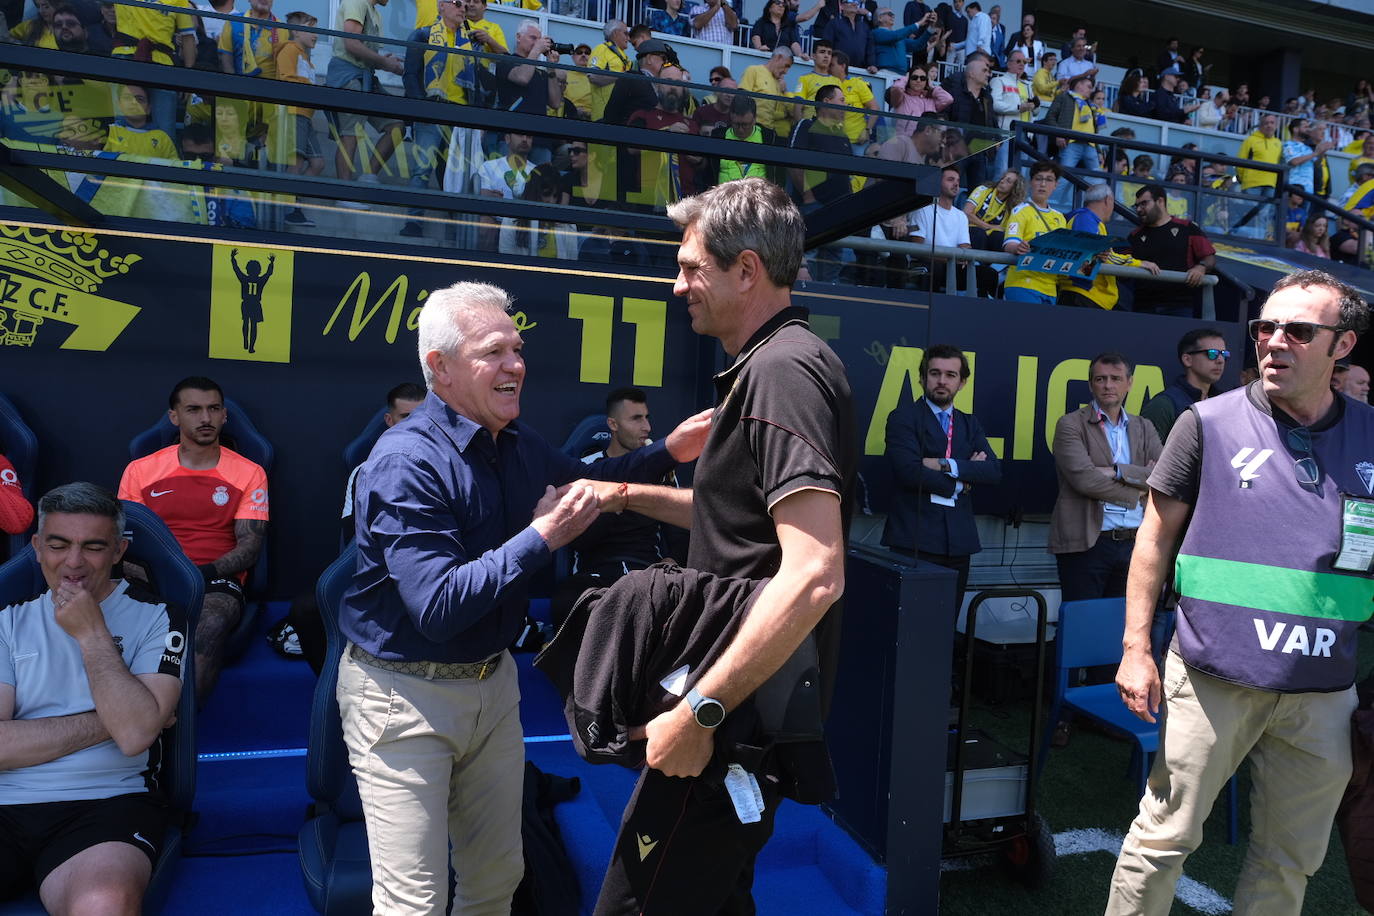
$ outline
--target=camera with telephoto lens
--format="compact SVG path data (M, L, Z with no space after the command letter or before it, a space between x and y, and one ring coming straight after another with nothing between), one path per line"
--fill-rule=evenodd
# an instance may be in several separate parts
M550 49L560 54L569 55L573 52L575 45L571 43L551 43Z

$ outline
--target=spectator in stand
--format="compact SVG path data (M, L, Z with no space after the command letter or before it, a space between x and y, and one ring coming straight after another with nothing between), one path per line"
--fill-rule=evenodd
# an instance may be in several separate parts
M512 200L521 198L532 170L529 158L534 138L528 134L509 132L504 135L507 155L487 160L477 168L474 182L480 196ZM492 217L482 216L478 230L478 248L488 251L495 250L497 245L498 223Z
M786 0L767 0L763 15L754 25L750 37L751 46L756 50L771 52L775 48L781 46L791 49L795 57L802 58L802 51L799 30L791 13L787 11Z
M995 184L983 184L969 194L963 209L969 220L971 241L977 249L999 251L1003 248L1003 227L1006 219L1017 206L1025 200L1025 182L1018 171L1007 169Z
M1070 56L1061 61L1056 70L1056 77L1060 80L1071 80L1075 77L1082 76L1088 77L1091 83L1095 83L1099 70L1096 64L1088 54L1088 45L1086 39L1081 37L1074 39L1070 49Z
M347 183L354 180L354 159L359 139L370 122L380 135L371 160L363 162L360 182L377 184L378 174L393 153L397 136L402 126L399 121L381 116L367 116L348 112L336 111L331 113L337 133L336 176ZM404 73L404 62L392 54L376 51L374 42L351 38L333 40L331 58L326 75L326 86L361 91L385 92L376 81L375 71L379 69L399 75ZM381 16L375 7L386 0L340 0L334 27L338 31L376 38L382 34ZM351 204L352 208L365 209L365 204Z
M1198 128L1216 130L1223 119L1229 98L1225 90L1219 89L1209 98L1205 97L1201 99L1202 103L1195 113L1194 123ZM1204 87L1204 92L1208 91Z
M954 206L961 189L961 176L957 166L947 165L942 168L940 194L932 203L915 211L910 229L910 241L920 245L967 249L972 247L969 229L970 221L966 214ZM938 292L947 291L947 271L945 258L933 258L923 287ZM959 290L967 289L966 272L961 264L956 266L956 282Z
M591 120L594 92L588 74L580 72L564 71L567 79L564 89L564 97L574 105L580 119ZM590 66L591 47L585 43L579 43L572 52L571 61L574 66L586 68Z
M227 418L222 391L211 379L192 376L177 382L169 398L168 420L179 429L179 442L126 465L119 486L119 498L144 504L163 519L190 560L197 565L207 583L194 638L197 704L203 706L219 676L226 640L242 616L246 576L259 557L269 518L268 482L263 468L220 444L220 432Z
M648 24L652 31L682 37L691 37L691 20L682 13L683 0L664 0L664 9L653 8L649 9ZM782 0L769 0L770 4L775 3L782 5Z
M1050 107L1042 123L1086 135L1095 135L1097 131L1096 116L1088 97L1092 87L1092 79L1084 74L1070 79L1068 91L1061 93ZM1099 158L1096 148L1085 140L1055 137L1053 142L1059 149L1058 161L1061 167L1094 170L1099 169Z
M993 108L998 118L998 127L1003 130L1011 131L1015 122L1030 123L1033 118L1032 114L1040 104L1033 91L1031 82L1026 76L1027 57L1023 51L1014 48L1006 59L1006 72L994 77L990 84ZM1009 159L1010 141L999 143L996 154L995 169L999 172L1006 171Z
M1295 245L1294 250L1324 259L1331 259L1330 242L1328 235L1328 219L1325 215L1314 214L1308 218Z
M936 7L941 17L940 21L941 27L947 34L945 60L950 66L957 69L965 64L970 49L967 43L969 20L964 8L965 0L952 0L952 5L948 2L942 2Z
M798 81L798 88L794 95L800 99L813 100L822 85L840 85L841 79L832 74L833 46L828 40L819 39L813 43L811 61L813 65L813 71L802 74ZM792 120L797 123L804 118L814 117L814 110L809 106L798 104L793 105Z
M934 12L929 12L914 24L895 29L895 12L888 7L877 12L877 26L873 31L875 47L875 62L878 69L898 73L905 72L911 61L925 45L930 35L930 29L938 18Z
M782 100L788 93L783 79L791 65L794 56L789 48L775 48L767 63L749 66L743 73L739 88L746 92L751 92L778 97L774 99L755 99L758 123L781 137L789 135L792 123L790 105Z
M946 113L949 120L958 124L976 127L995 127L997 120L993 112L992 95L988 88L991 72L991 57L985 53L976 51L966 56L963 72L949 75L943 83L953 100ZM967 186L973 187L982 182L991 166L990 158L986 152L976 152L961 161ZM969 140L978 140L978 132L970 134Z
M990 59L995 63L996 59L992 39L992 21L989 15L983 11L979 0L971 0L966 7L966 11L969 18L969 27L966 45L966 54L976 50L988 54Z
M693 113L691 120L694 126L694 132L704 136L712 135L715 128L721 125L729 124L731 108L735 94L727 90L737 89L736 81L727 77L711 77L716 90L710 104L700 104Z
M1203 278L1215 265L1215 250L1201 229L1194 222L1172 217L1168 211L1168 200L1164 188L1156 183L1141 188L1137 193L1135 210L1142 223L1129 236L1132 256L1151 261L1164 270L1187 271L1186 285L1137 280L1133 311L1184 317L1198 317L1200 299L1196 290Z
M1332 259L1341 263L1353 265L1358 265L1359 261L1358 249L1359 245L1358 226L1349 220L1342 218L1340 222L1340 230L1331 237L1330 248Z
M116 11L116 33L112 57L173 66L173 55L177 54L183 66L194 69L196 62L196 18L188 12L165 12L145 7L118 4ZM169 134L175 131L178 97L174 90L158 89L150 93L150 119L154 128ZM190 0L166 0L163 7L194 10Z
M1116 278L1099 270L1094 279L1064 278L1058 293L1058 304L1110 310L1115 308L1119 297ZM1086 189L1083 195L1083 207L1067 215L1067 227L1076 231L1104 236L1108 235L1106 224L1113 214L1114 200L1112 189L1107 184L1097 184ZM1125 253L1109 249L1098 257L1102 262L1120 266L1140 267L1158 276L1160 268L1151 262L1139 260Z
M1154 426L1161 442L1166 441L1178 417L1194 404L1223 392L1219 384L1230 355L1223 333L1219 329L1203 327L1189 331L1180 338L1177 345L1177 357L1184 371L1174 379L1172 383L1145 403L1139 414Z
M843 113L846 132L855 148L854 155L863 155L872 136L872 132L877 120L878 105L866 80L858 76L848 76L850 61L844 52L837 49L832 56L832 73L838 81L843 94L843 104L853 109L867 109L876 113L872 115L865 115L856 110Z
M222 31L218 43L218 54L222 71L229 74L264 77L270 79L276 79L275 48L288 40L288 32L275 26L255 26L240 22L229 22ZM272 12L272 0L250 0L248 11L244 14L245 18L279 22Z
M933 11L933 8L920 0L908 0L903 9L903 25L911 25L922 19L928 13Z
M1289 167L1288 182L1299 187L1310 193L1320 197L1329 197L1331 185L1330 172L1325 155L1334 145L1323 137L1324 131L1319 124L1303 119L1294 121L1289 127L1293 139L1283 144L1282 152L1284 160Z
M1277 136L1278 117L1271 113L1262 115L1258 128L1243 142L1238 154L1239 158L1276 165L1280 164L1283 158L1283 144ZM1255 169L1238 168L1238 175L1243 193L1261 197L1273 196L1279 173ZM1269 208L1264 208L1241 229L1254 231L1266 225L1269 218L1264 215ZM1261 237L1258 233L1249 237Z
M1157 57L1155 68L1156 72L1162 72L1171 68L1177 67L1181 72L1184 61L1183 56L1179 49L1179 41L1175 36L1167 39L1166 44Z
M606 102L601 121L612 124L625 124L635 111L654 108L658 100L653 83L644 77L657 77L668 63L676 63L677 57L671 46L660 39L650 39L641 41L635 46L636 64L634 69L617 78Z
M1356 178L1356 170L1365 163L1374 164L1374 135L1367 135L1358 141L1358 146L1354 149L1347 149L1346 152L1356 153L1349 166L1348 175L1350 181L1354 182Z
M638 182L641 195L655 207L661 207L696 192L696 172L704 160L697 156L653 150L639 151ZM689 95L686 86L681 84L682 70L674 65L665 65L658 75L664 80L673 81L654 83L652 87L656 97L656 103L652 108L637 110L629 116L626 125L650 130L692 134L694 126L683 112ZM647 42L641 48L649 46Z
M1368 219L1374 218L1374 161L1361 163L1356 169L1350 186L1337 205L1344 209Z
M1191 86L1200 90L1205 84L1212 65L1202 63L1202 57L1205 52L1204 46L1196 46L1191 49L1187 59L1179 65L1183 76Z
M1136 70L1125 77L1118 93L1115 109L1122 114L1138 117L1152 117L1154 104L1149 92L1149 78Z
M894 82L887 91L887 101L891 110L900 114L916 117L942 112L949 108L953 100L952 96L942 87L930 80L926 66L920 63L912 66L907 76ZM909 119L901 119L896 122L895 129L898 134L909 136L914 132L917 122Z
M845 111L831 106L844 104L842 87L826 85L819 89L815 100L818 104L814 118L801 121L791 135L788 145L794 149L804 149L843 155L853 153L845 127ZM803 214L812 212L842 199L852 191L850 176L844 173L816 170L790 169L789 175L796 199ZM842 248L827 246L816 251L810 263L811 277L818 282L832 283L838 281L842 264Z
M113 46L111 39L101 27L89 31L74 7L64 4L56 8L53 16L52 31L58 49L78 53L88 53L103 56L108 56Z
M523 218L502 218L497 249L503 254L512 254L538 258L575 260L578 256L579 240L576 227L568 223L540 221ZM551 165L540 165L532 171L521 195L522 200L536 203L557 204L562 190L560 177Z
M1081 26L1075 29L1070 39L1061 46L1060 53L1061 60L1068 60L1072 55L1072 49L1075 42L1080 39L1087 42L1087 31L1085 27ZM1096 63L1095 45L1090 42L1087 46L1087 59L1092 62Z
M731 101L729 122L713 129L711 136L743 143L777 145L779 140L773 129L758 125L756 99L743 95L735 95ZM753 177L763 178L771 180L776 177L768 166L745 157L742 152L739 159L720 158L717 168L717 183Z
M540 62L557 64L559 56L550 37L544 36L538 24L532 20L524 20L517 31L513 53L497 60L495 70L498 106L506 110L536 115L562 111L567 71L550 67L539 67ZM552 138L539 137L531 150L531 161L538 166L550 161L557 141Z
M1153 117L1158 120L1174 123L1183 123L1187 121L1189 112L1196 106L1196 102L1190 103L1190 107L1185 108L1176 92L1179 77L1176 71L1164 71L1159 78L1159 87L1152 93L1153 105Z
M1242 116L1239 103L1232 96L1227 102L1224 109L1222 118L1216 127L1218 131L1238 134L1243 133L1246 121Z
M1003 251L1018 256L1031 252L1030 242L1036 237L1067 226L1065 215L1049 206L1049 199L1056 186L1061 173L1058 164L1043 160L1031 167L1030 199L1014 208L1004 224ZM1007 269L1004 296L1005 301L1055 304L1057 291L1057 281L1055 275L1013 267Z
M288 117L282 149L289 152L282 160L293 173L313 177L323 173L325 161L313 128L314 109L292 107L286 113ZM317 33L291 28L288 40L281 43L275 53L277 79L305 85L315 85L315 71L311 61L311 53L317 42ZM285 214L284 221L287 225L306 228L315 225L297 206ZM288 14L286 18L287 25L315 26L318 20L309 13L297 11Z
M993 5L988 12L991 23L990 38L993 58L996 69L1004 69L1007 62L1007 35L1006 28L1001 22L1001 9L1000 5Z
M56 7L54 0L34 0L34 6L38 15L21 21L10 28L10 35L21 43L29 46L50 49L58 49L52 24Z
M1005 48L1003 52L1004 58L1008 59L1013 50L1020 50L1026 57L1028 70L1033 71L1038 69L1045 51L1044 44L1036 36L1034 24L1027 24L1022 26L1020 32Z
M1057 56L1053 51L1045 51L1041 57L1041 67L1034 72L1032 80L1032 89L1043 108L1050 106L1066 84L1059 80L1055 75Z
M26 532L33 520L34 508L24 495L22 486L14 467L0 451L0 532L11 535L19 535Z
M593 120L601 120L616 80L613 74L630 71L632 64L625 51L629 43L629 29L622 20L612 19L603 26L604 41L593 50L588 66L605 71L606 75L589 75L589 81L593 88L591 116Z
M732 7L731 0L705 0L705 2L695 3L689 10L692 28L692 37L701 40L729 46L734 44L735 32L739 24L739 19Z
M871 27L865 17L860 15L858 0L841 0L840 9L841 15L828 21L820 36L829 41L835 51L844 51L853 65L876 74L875 45Z

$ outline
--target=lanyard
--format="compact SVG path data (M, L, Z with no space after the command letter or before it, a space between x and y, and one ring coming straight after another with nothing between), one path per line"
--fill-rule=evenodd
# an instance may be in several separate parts
M948 459L952 457L953 423L953 415L952 410L948 415L949 424L946 431L947 437L946 448L944 457Z

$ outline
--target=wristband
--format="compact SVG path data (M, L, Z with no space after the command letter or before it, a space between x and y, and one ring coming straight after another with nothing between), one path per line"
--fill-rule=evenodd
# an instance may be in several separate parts
M621 482L618 489L618 495L622 501L621 509L617 510L617 514L624 511L628 508L629 497L628 493L629 489L629 482Z

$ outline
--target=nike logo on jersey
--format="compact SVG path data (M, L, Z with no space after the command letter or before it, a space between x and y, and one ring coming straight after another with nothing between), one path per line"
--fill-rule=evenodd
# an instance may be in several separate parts
M154 498L169 494L173 492L173 489L163 490L164 491L151 490L149 496Z
M148 848L156 852L156 847L147 839L141 836L141 833L135 832L133 835L133 839L138 841L148 846Z

